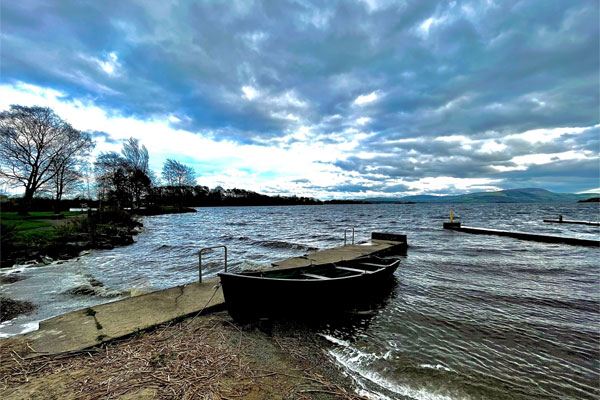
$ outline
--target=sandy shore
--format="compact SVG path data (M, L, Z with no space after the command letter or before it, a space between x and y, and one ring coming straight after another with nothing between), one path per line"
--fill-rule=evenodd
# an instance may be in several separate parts
M17 347L9 341L0 343L0 397L4 399L104 399L168 399L179 398L234 399L366 399L352 393L352 381L322 351L322 338L303 326L268 322L239 326L224 311L205 316L187 319L177 323L160 326L149 332L139 333L126 339L106 344L99 348L72 354L32 357L31 350L22 344Z

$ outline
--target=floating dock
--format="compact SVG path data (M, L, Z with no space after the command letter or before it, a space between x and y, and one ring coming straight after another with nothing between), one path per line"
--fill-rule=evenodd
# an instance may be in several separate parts
M544 219L543 222L550 223L556 223L571 224L575 224L593 226L600 226L600 222L583 221L567 220L561 220L563 219L556 220Z
M511 237L523 240L551 243L559 243L573 245L600 247L600 241L596 240L564 237L551 235L528 233L522 232L491 229L461 226L461 222L450 222L443 225L444 229L448 229L461 232L475 234L481 234L503 236Z
M40 322L38 330L6 339L2 342L26 343L32 351L29 356L48 355L82 350L118 338L127 336L179 318L195 315L200 311L207 312L225 309L223 294L219 284L219 278L209 278L199 282L195 282L146 294L67 313ZM387 234L374 232L369 243L362 245L351 244L273 263L274 268L292 268L309 265L316 265L343 260L348 260L368 255L378 255L405 254L407 248L406 235Z

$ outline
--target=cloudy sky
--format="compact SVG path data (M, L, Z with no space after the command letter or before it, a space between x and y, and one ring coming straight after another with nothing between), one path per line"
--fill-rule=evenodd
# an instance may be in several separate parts
M1 2L0 110L12 104L49 106L77 129L93 131L97 144L95 152L119 150L124 139L135 136L149 149L152 168L159 172L166 158L176 159L195 168L200 185L243 188L268 193L307 195L328 198L453 193L520 187L540 187L559 192L580 192L600 187L600 129L599 4L597 0L456 1L402 0L294 1L52 1L24 0Z

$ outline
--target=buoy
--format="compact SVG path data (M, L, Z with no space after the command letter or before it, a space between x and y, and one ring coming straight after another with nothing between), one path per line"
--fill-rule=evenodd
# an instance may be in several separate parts
M450 210L450 221L451 223L454 222L453 219L453 210Z

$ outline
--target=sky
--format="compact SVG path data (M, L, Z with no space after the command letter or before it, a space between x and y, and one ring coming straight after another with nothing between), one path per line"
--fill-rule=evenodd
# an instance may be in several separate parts
M14 104L48 106L77 129L91 131L96 142L94 153L120 151L123 141L133 136L148 148L151 168L158 174L168 157L195 168L198 185L242 188L270 194L339 198L390 197L418 194L452 194L526 187L543 188L557 192L583 192L600 188L600 16L598 0L395 1L379 0L315 1L310 0L238 1L55 1L25 0L0 2L0 111Z

